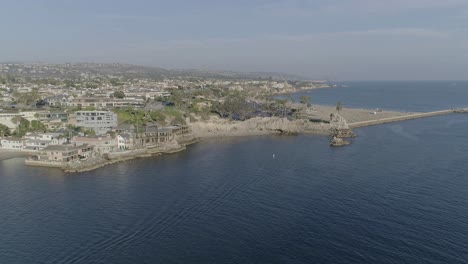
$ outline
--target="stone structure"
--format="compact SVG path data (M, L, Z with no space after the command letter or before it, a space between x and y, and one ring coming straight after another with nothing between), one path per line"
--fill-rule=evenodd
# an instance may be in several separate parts
M355 137L355 135L351 128L349 126L347 122L342 116L337 113L332 113L330 116L330 134L335 137L340 138Z

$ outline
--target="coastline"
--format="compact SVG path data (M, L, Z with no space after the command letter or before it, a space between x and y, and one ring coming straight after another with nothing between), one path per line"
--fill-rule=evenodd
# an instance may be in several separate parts
M107 159L103 159L99 161L94 164L89 165L85 165L73 168L61 168L65 172L72 173L76 173L90 171L104 167L110 165L117 163L135 159L142 158L158 156L165 154L172 154L180 152L186 150L186 146L188 146L199 142L199 138L191 137L193 138L179 140L178 144L172 146L160 148L158 147L127 152L123 153L112 153L110 156L109 154Z
M2 161L17 158L24 158L28 157L29 153L28 152L20 151L2 151L4 152L0 152L0 161Z
M299 93L316 90L323 89L334 89L339 87L334 87L330 85L326 84L323 84L323 85L312 87L300 88L296 88L296 89L278 92L273 92L273 95L276 96L284 96L286 95Z
M336 113L335 107L319 105L315 105L307 110L307 116L301 119L296 119L290 120L285 117L259 117L241 121L228 120L213 116L208 120L191 122L192 136L184 138L180 138L175 142L143 149L121 152L110 153L103 156L95 156L79 162L65 165L58 165L63 170L70 173L91 171L102 167L124 161L140 158L156 156L175 153L186 150L186 146L196 143L205 139L237 137L259 136L268 135L289 135L308 134L325 136L329 136L333 127L330 121L330 113ZM347 108L338 114L344 119L345 125L344 129L350 130L350 128L374 125L389 120L398 121L433 116L433 113L426 113L383 111L376 112L368 109L351 108ZM5 152L0 154L0 160L8 159L27 156L28 152ZM35 164L31 162L27 165L54 167L50 164ZM450 113L447 109L444 113Z
M237 137L246 136L252 136L274 134L302 134L329 135L330 131L330 114L336 113L336 108L332 106L318 105L314 105L306 110L305 117L301 119L291 120L285 117L258 117L242 121L227 120L212 116L209 120L197 121L191 123L192 130L195 136L201 138ZM375 112L374 110L361 108L347 108L339 113L349 123L367 122L390 118L397 118L420 113L407 112L387 111ZM297 108L303 107L300 103L292 105Z

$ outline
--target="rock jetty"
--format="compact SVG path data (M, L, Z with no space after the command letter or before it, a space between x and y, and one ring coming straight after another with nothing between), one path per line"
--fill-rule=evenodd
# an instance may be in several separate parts
M356 136L348 124L344 117L343 117L337 113L332 113L330 116L330 134L335 137L340 138L351 138L356 137Z
M332 113L330 116L330 134L331 136L330 141L330 145L336 147L345 146L350 144L350 142L343 139L344 138L352 138L356 136L348 124L344 117L343 117L337 113Z

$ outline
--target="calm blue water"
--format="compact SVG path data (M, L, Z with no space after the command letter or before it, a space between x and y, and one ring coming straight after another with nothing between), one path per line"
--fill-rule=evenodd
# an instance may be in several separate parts
M468 263L468 115L458 114L357 129L358 136L350 147L330 148L326 137L314 136L267 136L205 141L192 146L185 152L160 157L139 159L80 174L65 174L58 170L23 166L23 159L0 161L0 263Z
M311 96L311 104L336 105L338 101L342 101L344 107L365 108L408 111L419 111L423 112L427 111L442 110L463 107L468 107L468 81L397 81L383 82L370 81L366 82L347 82L342 84L350 87L339 87L331 89L322 89L309 91L295 95L296 100L302 95L307 95Z

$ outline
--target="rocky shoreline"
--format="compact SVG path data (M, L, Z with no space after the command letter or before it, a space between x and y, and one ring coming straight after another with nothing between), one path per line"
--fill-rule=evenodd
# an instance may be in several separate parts
M404 117L410 113L388 111L377 114L371 112L367 109L347 109L342 113L336 113L332 107L328 106L315 106L309 118L291 119L284 117L259 117L250 119L243 121L235 121L212 117L208 120L192 122L191 125L193 136L185 138L180 138L175 142L144 149L122 152L118 152L105 155L96 155L84 161L78 161L69 165L62 169L67 172L82 172L97 169L115 163L139 158L179 152L185 150L186 146L197 142L201 139L210 138L253 136L275 134L284 134L288 135L305 134L326 135L330 136L330 146L337 147L349 145L351 143L345 138L351 138L356 136L347 121L349 117L353 122L376 121L389 117L393 118ZM22 157L26 153L21 153Z
M72 173L89 171L120 162L140 158L175 153L185 150L187 146L195 143L202 139L220 137L229 137L252 136L274 134L283 134L292 135L308 133L309 134L330 135L330 123L314 123L307 120L290 120L286 118L278 118L255 118L244 121L228 121L221 119L212 119L213 122L196 122L192 124L193 137L179 139L171 144L158 146L151 148L122 152L111 153L103 156L93 156L84 161L79 161L70 164L66 167L62 169L66 172L72 172Z
M109 165L134 159L147 157L158 156L164 154L170 154L179 152L185 150L187 146L198 142L200 139L193 137L189 138L183 138L176 142L152 148L141 149L137 150L122 152L111 153L106 155L100 156L95 156L88 158L88 160L73 163L66 167L62 168L65 172L69 172L73 173L91 171Z

